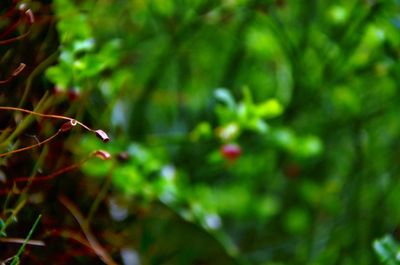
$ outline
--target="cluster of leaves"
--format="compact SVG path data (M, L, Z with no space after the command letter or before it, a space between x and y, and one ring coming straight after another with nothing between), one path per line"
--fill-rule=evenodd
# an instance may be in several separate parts
M386 236L380 239L375 240L373 244L374 249L377 254L379 255L380 261L384 264L391 265L395 265L400 263L400 255L398 243L394 240L392 236L388 235L386 235Z
M71 1L54 1L53 7L59 20L57 24L57 29L59 33L60 47L60 52L58 64L47 69L46 74L49 80L56 84L58 89L62 91L69 89L74 89L77 94L84 90L90 91L96 85L95 80L106 70L115 67L119 59L118 52L119 43L118 39L110 40L99 48L94 37L86 15L80 13Z

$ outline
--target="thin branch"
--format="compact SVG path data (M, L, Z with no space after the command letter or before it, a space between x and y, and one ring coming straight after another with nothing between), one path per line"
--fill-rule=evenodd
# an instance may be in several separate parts
M28 110L16 107L2 106L0 106L0 110L18 111L46 118L60 119L62 120L75 121L81 126L87 130L93 132L95 132L96 131L92 129L80 122L72 118L64 116L58 115L48 114L44 114L33 111Z
M43 215L39 215L35 221L33 225L23 243L19 249L17 253L14 257L11 263L11 265L15 265L19 264L20 258L19 258L23 251L24 251L25 247L30 239L40 220L42 216Z
M108 142L110 139L108 135L102 130L98 129L97 130L93 129L90 128L81 122L72 118L64 116L58 115L48 114L44 114L33 111L28 110L16 107L2 106L0 106L0 110L18 111L38 116L47 118L51 118L64 120L68 120L74 126L77 124L89 131L95 133L97 137L101 139L104 142Z
M0 41L0 45L6 45L21 39L25 38L31 31L31 27L32 25L35 21L34 15L31 9L25 9L25 6L23 6L21 5L20 11L21 10L28 21L30 26L28 30L24 33L23 34L16 37Z
M6 80L0 80L0 84L4 84L9 82L15 77L21 73L26 66L26 64L22 63L19 64L19 65Z
M32 182L37 182L50 180L60 175L73 170L76 169L80 168L87 160L94 156L93 153L77 163L67 166L56 171L51 174L41 177L21 177L10 180L9 183Z
M87 221L79 210L67 197L60 195L59 197L59 201L67 208L74 217L80 226L86 238L90 244L92 249L105 264L110 265L117 265L117 264L100 244L96 238L91 231Z
M0 110L18 111L46 118L51 118L55 119L68 120L70 123L63 124L59 130L55 134L43 141L33 145L4 153L0 154L0 157L3 157L12 154L28 150L42 145L48 142L54 138L59 134L67 131L78 124L82 127L91 132L96 134L96 136L106 143L110 140L109 136L102 130L98 129L96 130L92 129L80 122L72 118L60 115L44 114L16 107L0 106Z
M3 38L9 34L16 29L16 28L21 22L20 18L19 20L18 20L14 23L8 26L8 28L3 31L0 35L0 38ZM1 16L0 18L1 20Z
M64 229L63 230L57 229L50 231L47 232L49 236L60 237L67 239L73 240L86 247L92 251L94 252L90 244L84 236L72 230L68 230Z
M100 159L105 160L111 159L111 155L107 152L103 150L97 150L88 155L88 156L77 163L67 166L56 171L46 176L38 177L34 176L28 177L20 177L7 181L7 184L13 184L16 188L15 184L18 183L24 182L28 182L28 183L24 191L29 188L29 187L32 183L37 182L47 181L67 172L80 168L86 161L93 157L96 157ZM10 191L13 188L8 188L4 189L0 189L0 196L4 195L8 195ZM16 194L23 193L18 191L19 192L13 192Z
M112 174L114 170L115 163L113 163L112 167L111 167L101 188L94 200L91 206L88 214L86 219L88 223L89 222L90 222L93 217L99 206L101 201L106 197L108 190L112 182Z
M28 150L33 148L38 147L50 141L56 137L61 132L60 130L55 133L55 134L48 138L40 142L33 145L21 148L4 153L0 154L0 157L2 157L17 153Z
M23 34L16 37L1 41L0 40L0 45L4 45L9 44L18 40L25 38L30 32L30 30L28 31Z
M22 244L26 241L25 240L24 238L0 238L0 242L5 243L9 243ZM44 241L38 240L28 240L26 243L26 245L39 246L44 246L46 245Z

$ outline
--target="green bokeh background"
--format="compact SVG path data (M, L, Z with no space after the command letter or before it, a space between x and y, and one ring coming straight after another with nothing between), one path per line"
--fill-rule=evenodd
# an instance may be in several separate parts
M79 93L79 99L68 103L70 112L79 114L94 127L105 129L112 139L106 146L92 135L74 135L71 141L80 143L67 148L78 159L97 149L105 149L114 156L110 161L90 160L82 166L81 173L91 182L100 183L110 175L112 184L107 199L111 212L113 203L129 212L123 221L113 220L123 237L111 254L119 258L120 248L134 249L142 264L252 264L269 265L288 264L333 265L378 264L378 259L373 248L374 240L388 234L398 237L400 185L399 181L400 91L400 2L394 0L370 1L350 0L346 1L224 0L138 0L134 1L114 0L53 0L52 6L59 43L59 52L57 61L45 70L46 83L49 88L54 85L60 93ZM229 158L222 150L229 143L241 149L237 159Z

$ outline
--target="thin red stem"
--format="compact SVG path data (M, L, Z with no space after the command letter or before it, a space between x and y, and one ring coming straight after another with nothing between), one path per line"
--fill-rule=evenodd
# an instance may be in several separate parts
M19 18L16 22L8 26L8 28L3 31L0 36L0 38L3 38L8 35L13 31L15 30L17 26L21 23L21 21Z
M91 231L87 221L79 210L75 204L66 197L62 195L58 196L60 202L65 206L74 217L80 226L85 236L91 247L98 256L105 264L110 265L116 265L117 263L113 260L109 254L98 241L97 239Z
M93 154L91 154L91 155L87 157L79 162L60 169L53 173L46 176L40 177L21 177L13 179L8 182L12 183L29 182L35 182L46 181L54 178L60 175L78 168L82 166L82 164L86 162L87 160L93 156Z
M95 132L96 131L92 129L80 122L72 118L64 116L58 115L48 114L44 114L29 110L23 109L16 107L0 106L0 110L18 111L30 114L37 116L48 118L60 119L64 120L73 121L75 122L87 130L93 132Z
M10 81L15 77L21 73L26 66L24 63L20 63L20 64L12 73L6 80L0 80L0 84L4 84L9 82Z
M16 37L0 41L0 45L4 45L9 44L18 40L25 38L30 32L30 28L24 33ZM27 19L29 23L29 25L32 25L34 23L35 19L33 13L30 9L28 9L24 11L23 14ZM18 26L19 22L20 20L21 22L21 17L17 23ZM8 30L6 30L7 34L5 35L9 34Z
M0 154L0 157L3 157L8 155L17 153L31 149L42 145L50 141L57 136L60 132L61 131L57 131L55 134L48 138L40 142L30 146L21 148L19 149L14 150L4 153Z

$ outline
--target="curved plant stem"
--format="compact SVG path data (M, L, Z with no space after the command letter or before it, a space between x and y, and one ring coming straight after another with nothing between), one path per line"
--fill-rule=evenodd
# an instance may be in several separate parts
M59 196L59 201L65 206L74 217L80 226L84 234L90 245L93 250L104 263L108 265L115 265L117 264L100 244L97 239L93 234L91 230L87 221L79 210L75 204L66 197L62 195Z
M96 197L91 206L88 214L86 219L89 224L91 221L100 204L101 201L106 197L108 190L110 187L112 179L112 174L114 170L115 164L114 162L110 170L107 175L105 180L99 192Z
M31 149L42 145L50 141L57 136L60 132L60 130L58 131L50 137L40 142L33 145L29 146L14 150L4 153L0 154L0 157L2 157L17 153Z
M25 33L16 37L4 40L0 40L0 45L4 45L9 44L21 39L25 38L31 31L31 27L33 23L34 25L35 19L33 13L31 9L28 9L24 10L23 14L26 18L28 20L29 28Z
M20 107L24 104L29 93L31 89L33 78L44 71L47 67L55 61L59 52L57 51L52 54L38 65L30 74L27 80L23 94L19 103L18 107Z
M107 153L110 157L106 158L99 156L99 152L106 153L106 152L101 150L97 150L89 154L89 155L78 162L68 166L62 168L48 175L40 177L31 176L29 177L19 177L6 182L10 184L12 183L29 182L31 182L29 184L34 182L45 181L52 179L60 175L73 170L81 167L85 162L93 157L97 157L103 160L106 160L111 158L111 156Z
M39 215L33 225L26 238L11 262L11 265L15 265L19 264L20 257L25 248L25 247L32 236L32 235L38 224L42 216L43 215Z
M0 150L3 150L7 148L13 140L18 135L24 130L25 130L32 121L33 117L32 116L28 116L22 120L21 121L15 129L3 136L1 136L5 138L0 143ZM52 104L52 99L48 96L48 92L47 90L36 105L34 111L37 112L42 111L46 109Z
M4 110L17 111L23 112L42 117L49 118L59 119L64 120L69 120L73 127L77 124L89 131L95 133L97 137L101 139L105 143L109 141L110 139L108 135L102 130L99 129L95 130L90 128L81 122L73 118L68 117L59 115L48 114L44 114L33 111L28 110L16 107L0 106L0 110Z
M23 244L26 240L26 245L39 246L45 246L45 242L40 240L28 240L27 242L26 239L20 238L0 238L0 242L5 243L22 244Z
M15 77L21 73L26 66L26 64L22 63L19 64L19 65L6 80L0 80L0 85L3 84L7 83L13 79Z
M72 118L60 115L46 114L39 113L37 112L24 109L16 107L2 106L0 106L0 110L18 111L30 114L37 116L48 118L58 119L72 121L76 122L78 124L87 130L93 132L95 132L96 131L92 129L80 122Z
M5 156L24 151L40 146L48 142L54 138L59 134L63 132L67 131L73 127L78 124L85 129L96 134L96 136L104 142L109 142L109 137L105 132L101 130L94 130L90 128L81 122L80 122L75 119L69 117L58 115L48 114L44 114L16 107L0 106L0 110L18 111L38 116L40 117L57 119L66 120L70 122L69 124L64 124L55 134L43 141L33 145L4 153L0 154L0 158Z
M20 211L25 205L27 201L27 198L22 198L18 203L16 207L12 210L10 216L6 219L5 223L1 229L0 230L0 234L4 234L5 233L5 229L16 219L18 214Z
M50 118L57 119L66 120L70 122L70 126L66 126L70 128L67 128L63 125L54 135L47 139L41 142L31 146L22 148L4 153L0 155L0 157L2 157L15 153L31 149L32 148L42 145L57 136L60 132L64 132L68 130L74 126L78 124L79 125L85 129L96 134L96 136L102 140L104 142L108 142L110 139L106 133L104 131L100 130L95 130L90 128L81 122L73 118L68 117L60 115L46 114L39 113L37 112L24 109L17 107L4 106L0 106L0 110L17 111L18 111L45 118Z
M1 41L0 40L0 45L4 45L9 44L18 40L25 38L30 32L30 30L28 31L23 34L16 37Z
M33 182L46 181L54 178L60 175L78 168L82 166L86 161L92 157L93 157L92 153L91 155L85 158L77 163L64 167L48 175L41 177L31 178L33 177L21 177L10 180L11 183L30 182L33 183Z

